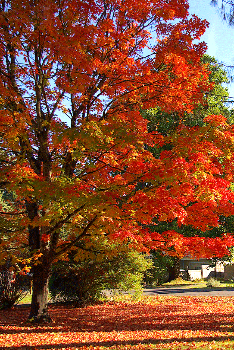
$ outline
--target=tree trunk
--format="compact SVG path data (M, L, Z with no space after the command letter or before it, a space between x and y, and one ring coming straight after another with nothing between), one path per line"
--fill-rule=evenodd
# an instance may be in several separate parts
M174 257L174 261L173 265L169 265L169 264L167 265L168 273L169 273L168 282L169 282L179 277L180 271L180 259L176 257Z
M29 321L37 323L44 322L51 322L51 319L48 313L48 294L49 290L48 288L50 273L50 266L43 261L43 262L33 266L33 291L32 295L31 308L29 317Z
M37 323L44 322L50 322L51 319L48 313L48 287L50 274L51 270L52 260L52 253L47 242L41 239L42 235L46 233L47 227L36 227L29 225L29 245L32 255L36 252L40 254L39 258L35 261L31 268L32 278L32 293L31 308L29 317L29 321ZM33 221L38 215L38 203L31 201L26 202L26 206L29 218Z

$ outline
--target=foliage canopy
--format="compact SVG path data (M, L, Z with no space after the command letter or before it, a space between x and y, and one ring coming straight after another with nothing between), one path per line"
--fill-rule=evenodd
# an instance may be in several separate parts
M230 215L233 211L233 194L229 189L233 174L233 129L222 116L206 117L206 124L200 129L181 125L175 134L166 138L156 130L149 132L147 127L148 121L142 117L140 110L157 106L165 111L174 111L180 115L191 112L210 88L208 67L200 61L207 46L203 43L193 44L204 33L207 23L194 16L188 17L188 0L119 1L41 0L9 0L0 2L0 94L1 98L0 121L0 186L7 194L13 193L17 207L9 198L7 207L0 207L3 220L0 244L1 260L10 254L16 259L15 250L23 249L33 275L33 292L30 319L48 318L47 311L48 281L52 264L59 259L65 259L68 251L79 248L79 254L92 250L94 245L110 240L121 241L139 249L158 248L168 250L172 245L182 254L188 249L208 255L215 245L215 254L223 254L227 244L231 244L231 236L208 243L208 254L205 244L187 238L183 241L182 236L173 231L163 234L150 232L146 227L155 216L161 221L177 220L179 224L191 224L205 231L209 225L218 225L219 214ZM175 145L172 150L165 150L156 158L145 146L160 146L171 143ZM148 184L143 188L138 187L139 181Z

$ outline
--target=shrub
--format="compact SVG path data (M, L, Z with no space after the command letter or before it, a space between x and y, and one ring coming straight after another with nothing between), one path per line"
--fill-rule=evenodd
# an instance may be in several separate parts
M27 292L29 288L29 280L26 276L18 274L20 273L15 272L10 263L7 263L1 267L0 272L0 309L5 309L10 308L24 297Z
M209 278L206 284L206 286L210 288L215 287L220 287L221 285L220 281L212 277L210 278Z
M134 251L118 253L115 257L109 258L105 256L101 261L97 261L96 259L83 261L78 263L73 260L57 263L53 270L49 286L51 296L53 300L71 301L75 301L79 303L89 303L98 300L102 295L103 290L108 289L128 290L131 289L138 291L142 289L144 274L151 263L143 254Z
M88 263L84 262L77 264L71 261L67 262L60 262L55 265L50 280L49 286L51 297L54 301L75 301L81 303L88 302L96 300L100 297L101 292L103 283L102 278L100 275L100 271L94 268L92 262Z

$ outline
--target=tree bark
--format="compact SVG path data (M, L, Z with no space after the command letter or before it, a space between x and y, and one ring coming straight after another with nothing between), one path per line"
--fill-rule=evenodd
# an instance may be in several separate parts
M174 257L174 261L173 265L169 265L168 263L167 267L169 276L168 278L168 282L169 282L179 277L180 271L180 259L176 257Z
M48 289L49 279L51 271L52 261L52 253L49 247L48 242L44 242L41 238L42 234L46 233L47 227L42 227L36 226L36 227L29 225L29 245L32 256L36 253L40 254L37 260L33 264L31 270L32 276L32 291L33 289L31 304L31 308L29 317L29 321L38 323L43 322L50 322L51 319L48 313ZM38 209L38 204L34 201L26 202L26 207L29 218L33 221L39 214Z
M43 261L38 264L33 266L33 272L32 270L33 276L33 290L31 304L31 308L29 317L29 321L37 323L46 322L51 322L51 319L48 313L48 296L49 290L48 286L51 269L51 265L47 263L44 258Z

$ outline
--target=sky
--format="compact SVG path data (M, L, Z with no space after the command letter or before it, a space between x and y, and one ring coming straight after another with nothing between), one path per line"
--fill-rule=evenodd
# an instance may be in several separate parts
M206 19L210 23L209 27L206 31L206 33L202 36L201 40L206 42L208 47L207 54L216 58L218 62L222 63L226 65L230 65L234 66L234 43L233 39L234 35L234 26L230 27L227 22L224 21L217 7L215 7L210 4L211 0L188 0L190 7L190 13L195 14L202 19ZM234 82L228 85L230 97L234 97ZM232 73L234 76L234 68Z

